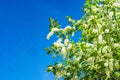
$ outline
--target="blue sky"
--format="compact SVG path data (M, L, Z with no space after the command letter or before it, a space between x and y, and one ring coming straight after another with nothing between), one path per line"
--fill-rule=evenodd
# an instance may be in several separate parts
M48 56L45 51L44 48L50 46L55 39L55 37L52 37L48 42L46 39L46 35L48 34L49 28L49 22L48 18L50 17L54 17L52 18L59 20L59 22L64 28L66 24L67 26L67 21L65 18L65 16L73 16L73 18L77 20L78 19L83 15L83 13L81 9L85 0L1 0L0 3L0 80L54 80L54 76L51 74L46 72L47 65L56 61L51 58L51 56Z

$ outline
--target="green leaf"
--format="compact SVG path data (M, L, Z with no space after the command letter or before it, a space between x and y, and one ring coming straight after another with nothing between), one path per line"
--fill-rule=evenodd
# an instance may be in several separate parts
M49 18L49 21L52 22L54 20L51 18Z
M52 53L52 51L50 49L47 53L48 55Z

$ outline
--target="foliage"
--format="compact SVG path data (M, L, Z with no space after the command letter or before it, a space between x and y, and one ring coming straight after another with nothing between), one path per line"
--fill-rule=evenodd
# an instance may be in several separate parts
M50 31L48 35L47 36L48 41L52 35L55 34L59 39L55 42L49 47L45 49L48 51L48 54L58 55L63 57L61 62L58 62L53 65L49 65L48 67L48 71L53 73L56 77L56 80L62 77L66 80L120 80L120 0L86 0L86 2L84 5L83 9L85 13L83 17L79 20L73 20L72 17L65 17L67 18L69 23L65 28L61 28L57 21L51 18L50 19L51 24L50 25ZM76 43L72 38L77 31L82 31L82 36Z

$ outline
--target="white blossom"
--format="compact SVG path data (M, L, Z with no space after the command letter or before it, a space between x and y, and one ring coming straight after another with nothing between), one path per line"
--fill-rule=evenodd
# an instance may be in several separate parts
M80 59L80 57L77 57L75 60L77 63Z
M101 42L103 41L102 35L101 33L98 37L98 41Z
M70 43L67 48L69 51L72 47L72 44Z
M94 47L94 45L90 43L86 43L86 46L89 47Z
M73 28L71 26L67 26L62 30L65 32Z
M99 8L95 7L97 6L92 6L91 9L95 12L99 11Z
M94 57L90 57L89 59L88 57L88 60L91 66L94 66L94 62L95 58Z
M120 2L116 2L112 4L114 5L112 6L120 8Z
M68 76L72 75L68 72L67 75Z
M99 31L102 27L102 25L101 24L97 24Z
M58 64L57 63L58 67L62 67L62 64Z
M109 62L109 67L112 72L113 70L113 62Z
M106 73L107 77L109 78L110 77L110 73L108 69L107 68Z
M110 61L114 61L113 57L112 59L111 57Z
M114 62L116 68L119 68L119 61L117 60L115 60L115 64Z
M92 15L89 17L92 19L94 19L94 16Z
M107 53L108 46L104 46L102 50L103 53Z
M56 77L59 78L61 77L61 73L60 72L56 72Z
M88 22L94 19L94 17L95 16L91 15L88 20Z
M62 71L61 72L62 75L66 75L66 70L64 70Z
M50 37L55 33L51 31L47 36L48 41L50 38Z
M64 47L62 47L61 53L65 55L66 53L66 48Z
M57 42L62 42L62 38L59 38Z
M80 20L78 20L76 24L80 24Z
M47 36L48 41L50 38L54 33L55 32L59 31L59 29L57 28L52 28L51 33L50 31L48 35Z
M112 43L114 41L115 40L111 37L110 39Z
M113 70L113 59L110 59L109 62L109 67L112 72Z
M97 22L98 31L100 32L102 28L102 25L98 23Z
M93 29L93 31L92 32L96 34L97 32L98 34L98 29Z
M53 29L50 31L56 32L60 30L57 28L51 28Z
M98 43L101 44L105 44L106 42L107 41L103 40L103 36L102 35L103 33L99 35L98 38Z
M116 48L120 48L120 44L116 43L115 42L113 46Z
M69 17L69 21L72 21L71 17L70 19Z
M109 33L109 29L106 29L105 32L108 33Z
M88 25L84 23L83 22L83 26L86 28L88 28Z
M62 42L61 44L62 38L60 38L55 42L54 43L53 42L54 46L59 47L63 47L64 45Z
M67 39L65 39L64 42L64 43L67 47L69 40Z
M63 47L64 45L64 44L56 42L54 42L54 45L57 47Z
M50 66L48 68L49 70L53 70L51 69L54 67Z
M105 67L108 67L108 63L106 61L104 64Z
M111 20L114 13L113 12L109 12L109 17Z
M76 79L79 77L76 75L75 78Z

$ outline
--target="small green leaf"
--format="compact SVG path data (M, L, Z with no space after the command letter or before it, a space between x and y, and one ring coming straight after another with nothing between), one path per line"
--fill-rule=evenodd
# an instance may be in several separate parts
M51 18L49 18L49 21L52 22L54 20Z
M48 55L51 54L52 51L50 49L47 53Z

